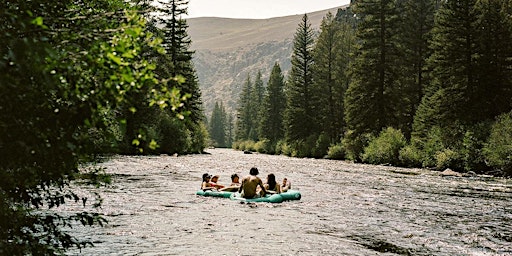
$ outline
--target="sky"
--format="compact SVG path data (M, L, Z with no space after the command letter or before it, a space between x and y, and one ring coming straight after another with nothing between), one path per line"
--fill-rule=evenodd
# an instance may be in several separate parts
M301 14L328 9L345 5L350 3L350 0L189 0L188 9L188 18L201 17L213 17L236 18L264 19L267 18Z

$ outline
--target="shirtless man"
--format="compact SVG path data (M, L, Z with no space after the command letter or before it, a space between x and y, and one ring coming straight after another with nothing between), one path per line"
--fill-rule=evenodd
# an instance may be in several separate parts
M242 183L239 190L237 191L241 192L241 196L245 198L254 198L260 196L256 191L256 190L258 186L260 187L262 192L261 196L265 195L267 192L264 187L262 180L258 177L256 176L260 173L259 172L257 168L254 167L250 169L250 175L245 177L242 179Z

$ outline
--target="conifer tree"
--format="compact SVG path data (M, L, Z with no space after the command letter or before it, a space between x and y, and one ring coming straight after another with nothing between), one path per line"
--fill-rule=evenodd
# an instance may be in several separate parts
M321 31L317 41L313 52L314 62L315 63L313 76L315 93L315 103L318 107L317 123L321 124L320 128L329 138L331 143L338 142L342 133L344 124L343 111L343 99L349 81L346 73L350 59L350 55L355 42L351 27L345 22L339 22L334 19L333 15L329 12L323 20L320 27Z
M251 103L252 107L251 108L253 112L253 120L254 120L253 124L254 128L250 134L250 139L254 141L258 141L260 139L258 130L259 128L259 124L261 117L262 106L265 92L264 81L263 83L261 71L258 71L255 78L254 83L253 89L251 93Z
M220 104L216 102L210 119L209 126L209 130L210 136L214 143L214 146L219 147L227 147L226 139L227 139L226 133L227 123L227 117L225 109L222 102Z
M190 50L191 41L187 31L188 27L187 21L183 17L187 12L188 0L159 0L161 6L159 10L161 14L160 22L164 24L163 30L164 38L164 45L171 65L167 67L168 74L161 74L169 76L171 85L178 87L181 91L189 97L184 103L186 109L190 112L189 117L193 123L197 123L201 121L203 117L201 94L198 83L198 78L192 60L194 52ZM183 83L178 83L173 79L180 76L184 78Z
M414 122L414 133L421 138L433 127L438 126L452 129L442 129L446 133L452 133L458 123L464 123L472 119L471 106L471 91L478 87L476 57L477 44L476 40L477 36L474 22L476 18L474 7L476 0L469 1L447 1L443 3L437 14L433 31L434 35L432 43L433 53L429 60L429 64L432 70L432 79L425 91L425 96L418 108ZM447 138L457 139L453 136L443 136Z
M311 27L311 23L306 13L299 24L296 32L294 36L293 51L291 61L292 66L289 75L285 90L287 94L287 107L285 113L285 118L286 140L292 142L304 140L317 132L317 126L315 122L317 113L313 102L312 79L312 71L313 61L312 52L314 44L314 33Z
M232 114L227 114L226 133L226 147L231 147L233 143L234 135L234 118Z
M350 140L355 140L363 134L368 133L376 135L386 126L399 127L403 125L398 118L403 114L402 109L400 88L396 85L397 79L398 48L397 43L397 15L394 0L361 0L356 2L354 9L355 15L362 15L362 19L358 25L357 38L360 42L359 48L356 52L356 57L351 66L351 82L345 96L345 117L351 136ZM353 152L357 155L361 152Z
M401 51L399 66L399 82L403 95L402 97L405 110L403 114L404 124L401 128L406 137L410 137L414 115L423 96L425 86L428 82L426 61L431 54L428 44L431 39L431 31L434 24L434 14L436 10L436 2L439 0L404 0L402 4L401 18L399 27Z
M251 135L254 124L254 113L252 107L253 107L252 100L253 85L249 74L248 75L246 81L242 89L238 103L237 116L236 130L235 139L237 141L250 139Z
M271 72L267 86L267 89L263 100L260 118L260 122L259 135L260 139L268 139L273 144L284 138L283 114L286 107L286 99L284 91L285 81L281 69L278 63L276 62L273 67Z
M512 20L511 16L512 10L512 2L508 0L481 0L476 3L475 7L477 18L475 27L477 30L477 49L478 53L476 70L478 71L478 86L472 91L471 102L471 112L474 122L486 120L494 120L495 117L503 113L509 112L512 108L512 43Z

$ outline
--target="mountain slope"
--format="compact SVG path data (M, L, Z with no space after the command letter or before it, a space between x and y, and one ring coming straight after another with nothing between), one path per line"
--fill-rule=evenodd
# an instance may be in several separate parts
M196 53L193 60L196 68L202 93L202 97L205 109L205 113L209 116L216 101L224 103L228 113L235 113L240 91L248 75L253 79L258 71L261 71L263 80L266 84L271 69L275 62L279 63L285 75L291 67L290 60L292 51L293 37L303 15L290 16L267 19L235 19L206 17L202 18L192 18L187 20L189 27L188 31L192 41L191 47ZM313 28L318 29L322 19L328 11L335 14L339 8L335 8L308 14Z

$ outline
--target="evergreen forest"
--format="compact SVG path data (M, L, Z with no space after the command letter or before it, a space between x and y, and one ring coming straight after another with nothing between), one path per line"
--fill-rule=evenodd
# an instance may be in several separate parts
M248 75L239 99L234 127L235 133L223 133L220 145L231 146L236 149L300 157L341 159L364 163L426 168L498 175L512 175L512 36L512 0L451 1L429 0L356 0L347 8L325 16L318 32L312 29L306 14L296 28L291 62L292 67L285 78L277 63L269 63L273 68L266 86L262 85L261 74ZM232 123L226 121L220 127L232 127ZM225 142L232 139L232 145Z
M98 194L84 196L75 192L71 185L77 182L93 188L109 182L109 178L102 169L92 164L111 154L177 154L202 152L207 145L208 135L204 121L200 90L192 59L186 20L180 18L186 13L188 1L182 0L161 0L158 5L150 5L154 1L92 0L33 1L8 0L0 2L0 132L0 255L61 255L71 248L80 248L91 245L91 241L71 236L68 229L77 223L86 226L104 224L106 220L94 210L102 204ZM71 214L50 210L68 203L83 204L85 210Z
M77 182L87 189L110 183L110 176L94 164L114 154L142 155L200 153L209 145L300 157L342 159L365 163L441 169L512 176L512 21L512 0L362 0L352 1L350 7L325 16L319 31L312 29L308 16L304 15L296 30L291 61L292 68L286 75L277 62L268 64L273 68L268 81L263 81L261 73L247 75L235 114L228 114L222 102L216 103L211 118L206 122L186 23L187 0L146 0L7 0L0 3L0 203L0 255L63 255L69 250L92 245L91 241L71 235L70 229L77 226L105 225L106 219L95 211L103 203L99 193L85 196L72 189ZM70 202L84 206L84 211L69 213L53 210Z

